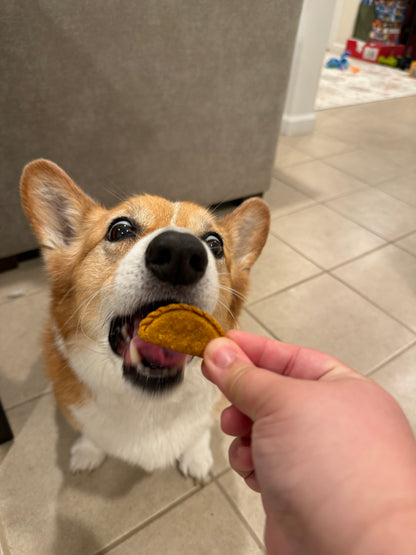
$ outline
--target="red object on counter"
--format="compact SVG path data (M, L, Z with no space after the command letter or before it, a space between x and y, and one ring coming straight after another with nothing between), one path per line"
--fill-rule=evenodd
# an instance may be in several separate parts
M366 42L355 39L349 39L346 46L346 50L349 51L351 56L368 62L377 63L378 59L380 55L387 57L391 56L396 57L403 55L405 47L404 45L383 45L371 42Z

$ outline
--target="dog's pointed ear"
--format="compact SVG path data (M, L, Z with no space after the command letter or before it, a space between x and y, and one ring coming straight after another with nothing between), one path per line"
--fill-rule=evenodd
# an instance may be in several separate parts
M266 242L270 226L270 212L269 208L265 202L259 198L252 198L245 201L231 213L222 219L219 224L226 229L231 244L232 260L244 271L249 271L251 267L260 254Z
M96 204L93 200L84 193L59 166L47 160L39 159L30 163L24 168L20 184L21 199L23 208L42 247L48 249L59 249L68 245L75 239L79 225L85 216Z

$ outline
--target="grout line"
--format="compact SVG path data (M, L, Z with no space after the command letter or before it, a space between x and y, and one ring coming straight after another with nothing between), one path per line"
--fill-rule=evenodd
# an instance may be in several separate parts
M318 201L322 206L325 206L329 208L327 205L327 203L347 197L354 194L368 190L371 186L361 181L362 185L363 186L358 186L353 189L347 191L341 192L339 194L332 196L328 197L326 196Z
M387 243L388 242L392 240L390 239L389 239L381 235L381 234L358 222L347 215L346 215L341 211L335 207L334 206L330 206L326 203L325 202L325 206L330 210L361 228L375 236L381 239ZM337 199L330 199L333 200L339 200ZM332 201L327 201L328 203Z
M277 239L283 243L298 254L318 268L321 272L327 271L325 267L324 267L319 263L313 260L303 253L296 247L291 244L285 239L280 236L275 232L271 230L270 233L273 237Z
M253 306L258 303L268 299L276 295L287 291L293 288L326 274L332 277L337 277L331 273L349 264L364 258L391 245L401 248L392 241L386 241L382 244L379 245L360 254L347 259L342 262L328 268L321 266L317 261L313 260L277 234L271 231L270 234L272 235L305 259L306 260L316 266L320 271L302 280L293 283L287 286L277 290L261 298L251 302L245 306L245 309ZM347 283L343 281L343 284L351 289L355 292L359 292ZM414 253L408 253L415 257ZM408 252L407 250L403 248L404 252ZM265 327L260 321L258 322L264 327ZM414 232L410 232L412 235Z
M307 197L310 202L309 202L305 205L291 208L286 211L287 212L273 214L273 209L269 204L269 206L271 213L271 221L276 220L277 220L286 216L290 216L295 214L306 209L307 208L311 208L317 204L317 202L312 200Z
M371 187L371 185L356 176L353 175L346 171L342 170L331 164L327 162L328 158L340 155L347 153L342 151L340 154L336 154L324 155L318 158L313 159L309 161L302 162L291 165L284 168L274 168L273 175L276 179L280 179L280 181L283 181L282 177L276 175L277 173L282 172L288 167L292 168L295 166L300 166L304 165L309 164L315 161L319 161L326 165L330 168L336 170L347 177L352 179L356 182L362 185L356 187L352 190L347 191L346 194L369 187ZM334 196L329 198L327 196L326 200L330 200L337 198L345 193L345 191ZM297 178L289 178L290 179L294 179L295 184L289 183L296 188L296 183L299 187L303 185L295 179ZM360 150L359 147L355 147L348 152L352 152L356 150ZM326 199L320 199L322 202ZM299 191L304 193L305 195L304 191Z
M363 293L346 282L338 276L330 274L332 277L353 291L373 306L379 310L391 319L398 323L412 333L413 336L416 337L416 333L414 329L413 329L407 324L403 322L383 308L377 304L372 300L365 295Z
M416 231L416 225L414 229L413 229L403 234L393 238L387 238L380 233L364 225L360 222L358 222L342 212L334 206L330 206L327 204L324 205L339 215L359 226L365 230L382 239L387 242L393 242L399 240L403 237L413 233ZM415 209L415 207L406 203L402 203L410 208ZM396 200L398 199L393 199Z
M45 391L38 394L30 398L10 406L4 406L5 411L8 413L8 412L21 407L25 405L40 399L47 396L47 395L51 395L54 393L53 392L50 385L49 387L51 388L47 391Z
M245 305L244 308L246 310L251 307L252 307L258 303L262 302L273 297L278 294L286 292L293 288L303 284L327 273L327 271L323 269L317 272L317 273L310 276L302 280L293 283L275 291ZM266 327L260 321L258 322L264 327Z
M407 232L404 234L399 236L390 242L393 244L397 243L397 242L402 240L414 234L416 230L415 228L415 230Z
M359 147L350 144L348 148L340 151L329 154L325 154L321 155L316 158L318 160L325 161L326 158L350 153L354 151ZM325 134L325 137L329 139L334 139L335 138L330 136ZM343 140L339 139L335 139L341 142L346 142ZM320 134L322 135L325 133L321 132Z
M351 190L341 192L333 196L325 196L321 198L315 198L310 196L298 186L289 181L285 181L282 177L275 177L273 178L281 182L285 185L292 188L297 192L308 198L312 202L306 206L302 206L295 210L295 212L300 212L312 208L317 205L325 207L332 210L338 214L369 231L373 232L353 220L351 220L339 211L328 205L330 202L341 199L360 192L366 191L369 189L375 189L375 187L363 183L362 187L357 187ZM276 220L295 213L293 212L272 216L272 220Z
M399 245L395 243L391 243L399 249L406 253L406 254L410 255L414 257L416 257L416 253L408 248L407 248L403 245Z
M272 175L272 179L276 179L276 180L281 182L287 186L291 187L311 200L317 202L317 199L311 196L310 196L299 188L300 187L298 183L296 182L292 182L290 178L289 177L288 179L286 175L280 175L280 174L282 170L276 171L276 167L273 171ZM303 210L306 207L302 207ZM302 165L300 164L295 164L298 165Z
M202 490L204 486L201 486L193 488L188 492L148 518L144 520L139 524L117 538L111 541L104 547L95 552L94 555L103 555L109 553L114 549L142 530L155 521L172 511L178 506ZM206 486L213 484L213 479Z
M383 179L379 182L371 184L365 182L346 170L341 169L330 163L328 159L334 156L340 155L362 149L359 145L352 146L352 144L350 149L337 154L330 154L311 158L314 160L321 160L329 166L345 174L346 176L351 177L363 183L363 188L357 188L356 190L343 193L330 198L317 200L316 201L324 204L333 200L335 200L364 189L364 186L383 192L392 198L401 202L410 207L416 207L412 204L404 201L397 196L393 195L381 190L379 187L384 183L391 181L396 178ZM273 172L273 177L280 180L287 185L291 186L299 192L306 193L291 182L289 183L281 176L277 176L274 170ZM287 166L273 169L275 170L284 172L285 167L298 166L309 162L301 162ZM406 169L403 173L399 173L399 177L403 177L415 173L415 170ZM365 229L374 233L373 231L362 226ZM307 153L298 148L302 153L307 154ZM291 147L296 149L298 147Z
M367 377L371 377L374 374L384 366L402 355L415 346L416 342L416 338L405 346L398 349L395 352L388 356L382 361L376 365L365 374Z
M311 263L316 266L324 273L329 273L338 268L345 265L364 257L391 244L395 244L393 242L383 239L384 243L370 249L360 254L348 258L342 262L335 265L327 268L323 266L315 260L314 260L307 255L291 244L285 239L280 236L275 232L272 231L269 233L282 242L293 250L298 254ZM295 284L301 283L319 275L320 274L316 274L316 275L296 283Z
M242 523L245 528L250 534L256 542L263 551L265 549L263 541L257 535L253 529L248 521L240 511L237 505L233 499L228 493L225 488L221 485L219 481L215 480L216 485L226 499L228 503L234 511L239 519ZM233 472L231 469L229 472Z
M401 240L415 233L416 229L408 232L393 239L388 239L348 217L338 210L331 206L328 206L328 202L350 195L365 189L359 189L339 196L326 201L317 201L312 205L304 206L293 212L272 217L272 220L276 220L312 208L317 205L323 206L358 226L359 227L384 241L385 242L371 249L360 254L328 268L323 267L322 265L308 256L279 235L271 229L270 234L281 241L304 258L319 268L324 272L330 272L340 267L364 257L389 245L394 245L414 256L416 256L415 254L403 247L396 245L396 242ZM371 185L369 188L373 188Z
M314 158L313 158L309 156L309 160L305 160L293 162L288 163L282 166L283 165L274 165L273 170L283 170L283 171L287 168L291 168L291 167L310 162L314 161ZM289 144L288 147L294 150L298 150L299 154L304 154L304 153L293 147L292 148Z
M249 308L245 307L246 312L264 329L267 330L265 331L271 335L271 337L272 337L277 340L280 341L279 338L277 338L275 333L264 324L266 323L263 322L250 311Z
M310 262L324 271L329 272L351 262L359 259L388 245L394 245L401 249L401 247L395 243L415 233L416 231L416 227L412 230L391 239L386 238L379 233L350 218L334 207L327 204L330 202L353 194L368 188L375 189L372 185L364 188L349 192L327 200L316 200L314 205L309 205L301 207L293 213L278 215L272 218L272 220L277 220L284 217L310 209L317 205L323 206L356 225L364 230L381 239L384 243L361 254L353 257L333 266L326 268L300 251L295 247L280 236L280 235L271 229L270 234L277 238L291 248ZM402 249L414 256L416 255L404 248ZM291 185L294 189L299 190ZM413 205L406 204L410 207Z
M212 483L213 482L217 479L222 477L223 476L231 470L231 468L229 465L228 468L225 468L216 474L215 475L213 474L211 475L212 479Z
M271 219L273 220L277 220L285 217L288 216L299 213L314 207L315 206L320 203L316 200L309 197L303 193L298 189L287 183L283 184L289 187L304 195L310 202L307 204L294 209L295 210L285 213L281 214L277 214L274 216L272 215ZM272 209L270 206L270 210L272 211Z
M363 253L336 265L331 267L327 269L327 272L331 274L332 276L332 272L349 264L357 261L363 258L376 252L384 249L389 246L390 246L391 243L386 242Z
M314 155L310 152L306 152L306 149L303 149L297 145L295 140L293 140L296 146L292 146L292 144L288 144L289 147L300 152L301 153L311 157L312 160L308 161L319 160L323 160L327 157L340 155L352 152L352 151L357 150L358 147L344 141L338 138L338 141L345 144L346 148L339 151L328 154L324 154ZM327 135L325 132L316 132L312 134L321 137L325 139L331 140L334 138ZM305 162L298 162L295 164L290 164L293 165L299 164ZM275 166L274 169L281 169ZM280 141L280 135L279 138Z
M326 159L325 158L326 162L329 166L342 172L349 177L353 178L362 182L364 182L359 178L351 172L345 169L341 169L335 165L330 163L329 159L336 156L329 155ZM357 146L354 150L358 151L361 155L362 153L363 148L357 145ZM400 168L401 167L397 164L389 160L389 164L390 163L398 168ZM392 177L392 179L396 179L397 177L401 177L405 174L399 173L399 175L397 176ZM378 185L375 183L371 184L367 184L370 186L375 187ZM384 182L384 180L379 182L380 183ZM370 150L367 152L371 152ZM343 154L342 152L341 155Z
M369 254L382 249L393 243L386 243L375 248L361 255L332 268L323 271L306 279L302 280L253 302L244 307L251 317L269 333L273 337L279 340L273 331L266 326L264 322L253 313L252 309L256 304L264 301L274 296L285 292L293 288L313 280L324 275L328 275L352 291L392 320L399 324L410 332L415 337L415 332L409 325L403 322L372 300L338 276L331 272L353 261L363 258ZM416 343L416 337L410 341L411 342L400 348L369 370L369 374L374 372L380 367L396 357Z
M416 173L416 166L415 169L408 169L407 167L406 173L388 179L384 179L375 185L373 186L377 189L384 184L387 183L394 181L395 179L409 176ZM383 190L380 190L383 192L398 200L401 200L402 202L406 202L400 198L390 193L388 193Z
M367 372L361 372L365 375L368 376L379 369L383 365L392 360L413 346L416 342L415 331L406 324L378 305L359 291L338 277L326 271L307 279L294 285L295 286L301 285L323 275L328 275L336 280L359 296L385 315L399 324L407 330L412 333L413 337L411 341L398 349L393 353L378 363ZM278 341L283 341L270 329L252 312L251 307L275 295L289 290L292 286L268 296L245 307L245 309L254 320L262 327L274 338Z
M415 231L412 231L401 236L397 239L386 241L382 244L366 252L356 256L341 263L331 267L326 270L329 273L351 263L361 259L380 250L384 249L390 246L393 246L401 250L414 257L416 257L416 254L413 252L400 245L395 243L415 233Z

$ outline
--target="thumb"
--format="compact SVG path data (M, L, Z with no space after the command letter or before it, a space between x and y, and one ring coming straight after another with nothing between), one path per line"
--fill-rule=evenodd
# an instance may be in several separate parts
M256 367L236 343L226 338L219 338L210 342L205 350L202 370L205 377L217 385L230 402L253 421L276 411L276 406L282 398L288 382L295 382L294 378L284 377L271 371L262 368Z

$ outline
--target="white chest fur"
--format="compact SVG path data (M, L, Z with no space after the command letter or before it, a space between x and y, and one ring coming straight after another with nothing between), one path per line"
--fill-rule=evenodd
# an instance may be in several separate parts
M183 382L170 392L152 397L132 386L123 379L120 360L107 350L106 357L79 346L67 347L67 355L72 367L77 374L88 386L93 393L91 398L81 406L71 406L72 413L82 428L84 436L105 452L150 471L173 464L186 451L210 428L213 406L219 395L215 387L202 376L200 369L201 360L196 358L186 367Z

